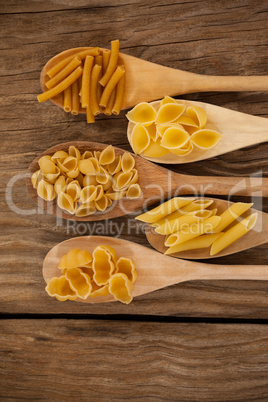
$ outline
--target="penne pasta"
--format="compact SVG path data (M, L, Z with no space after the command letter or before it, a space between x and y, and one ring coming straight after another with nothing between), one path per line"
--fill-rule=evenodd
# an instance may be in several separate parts
M221 251L250 231L255 225L258 217L258 213L254 213L249 216L225 232L219 237L214 241L211 247L210 255L212 256L219 253Z
M47 75L51 78L53 77L69 63L75 56L81 58L79 59L84 60L87 55L93 56L93 57L98 55L100 53L100 49L97 47L93 48L90 48L86 50L82 51L78 51L78 52L72 55L65 58L58 63L47 71Z
M214 229L213 233L218 233L222 231L238 218L240 216L248 210L253 206L253 203L243 203L239 202L234 204L220 215L221 219L221 221L218 226Z
M93 65L94 58L91 56L86 56L83 72L82 78L81 97L81 104L83 108L86 108L90 106L89 97L90 99L90 85L91 73Z
M111 115L112 113L113 108L115 100L116 94L116 89L114 88L109 98L107 105L104 110L104 114L107 115Z
M118 115L120 113L122 106L124 98L125 79L125 75L123 75L117 84L116 89L116 93L115 100L113 106L112 112L114 115Z
M101 55L99 55L95 57L95 64L101 66L100 72L100 76L102 76L103 70L103 56ZM102 86L98 81L97 86L97 99L98 105L102 94L103 88Z
M73 83L71 87L72 101L71 113L74 115L76 115L79 113L80 107L79 89L79 79Z
M92 69L90 84L90 90L89 95L90 93L90 102L88 106L90 106L91 111L93 114L95 116L99 114L101 110L99 104L97 96L98 96L97 90L98 86L98 80L102 69L101 65L95 64L93 68Z
M165 254L169 255L184 251L199 249L206 248L210 247L213 242L220 236L221 236L221 232L216 234L205 234L175 246L169 247Z
M83 69L79 66L67 77L57 85L51 89L43 93L38 95L37 98L39 102L43 102L54 97L65 90L68 86L72 85L72 83L78 79L81 74L82 76Z
M163 218L186 205L191 203L194 199L190 198L174 197L168 201L149 211L143 214L136 217L135 219L139 220L143 222L150 223L158 222L159 220Z
M104 89L99 103L101 107L106 107L107 104L110 96L113 90L120 79L125 73L125 71L124 66L120 65L122 66L118 66L107 84Z
M64 111L68 113L69 112L71 111L72 107L72 97L71 86L70 86L64 90Z
M115 71L117 66L119 54L119 40L113 40L115 41L111 41L111 50L109 60L107 67L103 76L99 81L102 86L105 87L111 78Z
M45 84L48 89L50 89L54 87L59 83L65 78L79 66L81 65L81 60L80 58L76 56L56 75L52 78L45 83L47 84Z

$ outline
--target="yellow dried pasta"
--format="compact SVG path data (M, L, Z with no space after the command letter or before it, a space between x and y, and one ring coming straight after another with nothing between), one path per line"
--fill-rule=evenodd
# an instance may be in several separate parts
M126 116L130 122L137 124L139 123L144 125L145 126L152 124L155 121L157 113L153 106L145 102L142 102L134 107L133 109L126 114Z
M150 137L144 125L140 123L139 123L134 126L131 136L131 145L133 149L136 154L140 154L146 150L150 143Z
M76 292L71 289L69 281L68 281L64 275L60 277L55 277L50 280L45 289L49 296L54 297L58 300L60 301L73 300L77 299L77 295Z
M122 273L118 273L113 275L109 283L109 292L113 295L116 300L120 301L125 304L129 304L132 300L132 294L133 285L132 283L125 274Z

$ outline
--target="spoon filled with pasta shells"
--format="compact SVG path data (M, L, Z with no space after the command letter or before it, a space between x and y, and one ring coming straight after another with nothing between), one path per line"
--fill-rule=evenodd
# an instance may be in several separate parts
M119 301L125 304L129 304L133 298L182 282L194 280L268 280L268 266L236 265L231 266L199 263L191 261L174 259L143 246L132 242L117 238L97 236L71 238L53 247L46 256L43 265L43 276L47 284L46 291L48 295L60 301L73 300L88 303L99 303L115 301Z
M119 52L119 41L114 39L111 43L111 50L95 47L83 47L68 49L56 55L47 62L41 73L41 87L44 92L38 96L38 101L42 102L49 99L67 112L75 114L86 113L88 123L95 122L95 116L102 112L106 114L118 114L120 110L130 108L142 102L148 102L162 98L167 95L172 96L196 92L217 91L261 91L268 90L268 76L253 76L249 77L241 76L224 76L220 77L201 75L174 69L150 62Z
M92 142L76 141L59 144L48 149L34 159L28 170L29 174L27 185L30 195L39 207L53 214L62 218L81 221L92 221L113 218L126 215L176 194L181 195L189 194L216 195L226 195L231 192L237 195L251 195L252 191L267 196L268 192L268 179L235 177L195 176L176 173L170 171L122 149L105 144Z

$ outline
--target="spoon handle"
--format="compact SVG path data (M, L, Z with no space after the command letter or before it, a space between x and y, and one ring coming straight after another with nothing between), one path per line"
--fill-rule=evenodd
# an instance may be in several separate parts
M268 280L268 265L232 265L228 266L228 265L201 264L197 264L193 273L193 279L198 280Z
M172 186L173 195L175 190L177 195L184 194L189 194L212 195L240 195L247 196L268 197L268 178L256 177L226 177L204 176L200 176L184 175L176 173L171 174Z
M188 84L189 93L192 92L222 91L268 91L268 76L213 76L194 74Z

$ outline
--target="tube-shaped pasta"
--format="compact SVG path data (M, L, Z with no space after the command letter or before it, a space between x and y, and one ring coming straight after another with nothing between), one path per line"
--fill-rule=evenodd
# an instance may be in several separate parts
M86 109L87 124L88 123L93 123L95 122L95 118L90 106L89 105Z
M214 255L218 253L224 249L251 230L255 225L258 217L258 213L254 213L249 216L225 232L219 237L214 241L211 247L210 255Z
M104 114L107 115L111 115L112 113L113 106L115 101L116 93L116 88L114 88L109 98L107 105L104 110Z
M79 113L80 107L79 86L79 80L77 80L72 84L71 88L72 96L72 107L71 112L73 115L77 115Z
M103 56L103 73L104 75L106 71L109 63L110 55L111 51L107 49L104 49L102 54Z
M100 84L104 87L106 86L108 82L111 78L114 73L115 72L118 61L119 53L119 40L113 40L115 41L111 41L111 51L107 68L104 75L103 76L100 80Z
M175 197L168 201L149 211L136 217L135 219L148 223L151 223L156 222L170 214L186 205L191 203L195 199L191 198Z
M98 80L102 69L102 65L95 64L92 69L90 84L90 103L89 105L92 112L94 116L98 115L100 112L100 107L98 101L97 94Z
M54 97L63 91L75 81L76 81L83 72L83 69L79 66L67 77L57 85L51 89L43 93L38 95L37 98L40 103Z
M78 51L78 52L72 55L65 58L58 63L47 71L47 75L51 78L53 77L61 70L76 56L80 58L82 60L84 60L87 55L93 56L93 57L98 55L100 53L100 49L97 47L93 47L95 48L90 48L86 50L82 51Z
M86 56L83 72L82 78L81 97L81 104L83 108L86 108L90 106L90 100L89 102L90 96L90 89L91 73L93 65L94 59L92 56Z
M101 66L100 72L100 76L102 76L103 70L103 56L101 55L99 55L95 57L95 64ZM102 86L98 81L97 86L97 97L98 105L102 94L103 88Z
M80 58L76 56L60 71L59 72L59 73L49 80L45 84L48 89L50 89L54 87L59 83L65 78L79 66L81 65L81 60Z
M116 93L115 100L113 105L112 112L114 115L118 115L120 113L122 106L124 98L125 80L125 75L123 75L118 82L116 88Z
M181 244L187 241L197 237L201 235L212 231L214 227L216 227L219 222L220 222L221 218L217 216L213 216L192 225L185 229L179 231L168 236L168 237L165 242L165 247L169 247Z
M72 94L71 90L72 86L68 86L64 91L64 111L68 113L69 112L71 111L72 107Z
M214 229L213 233L218 233L220 232L227 227L245 212L253 206L253 203L244 203L239 202L235 203L229 208L220 215L221 219L221 220L218 226Z
M221 236L221 232L216 234L205 234L185 242L179 245L169 247L165 254L169 255L184 251L206 248L210 247L213 242L220 236Z
M107 104L110 96L113 90L120 79L125 73L125 71L124 66L118 66L117 68L111 77L109 81L105 87L100 100L100 106L105 107L106 107Z

